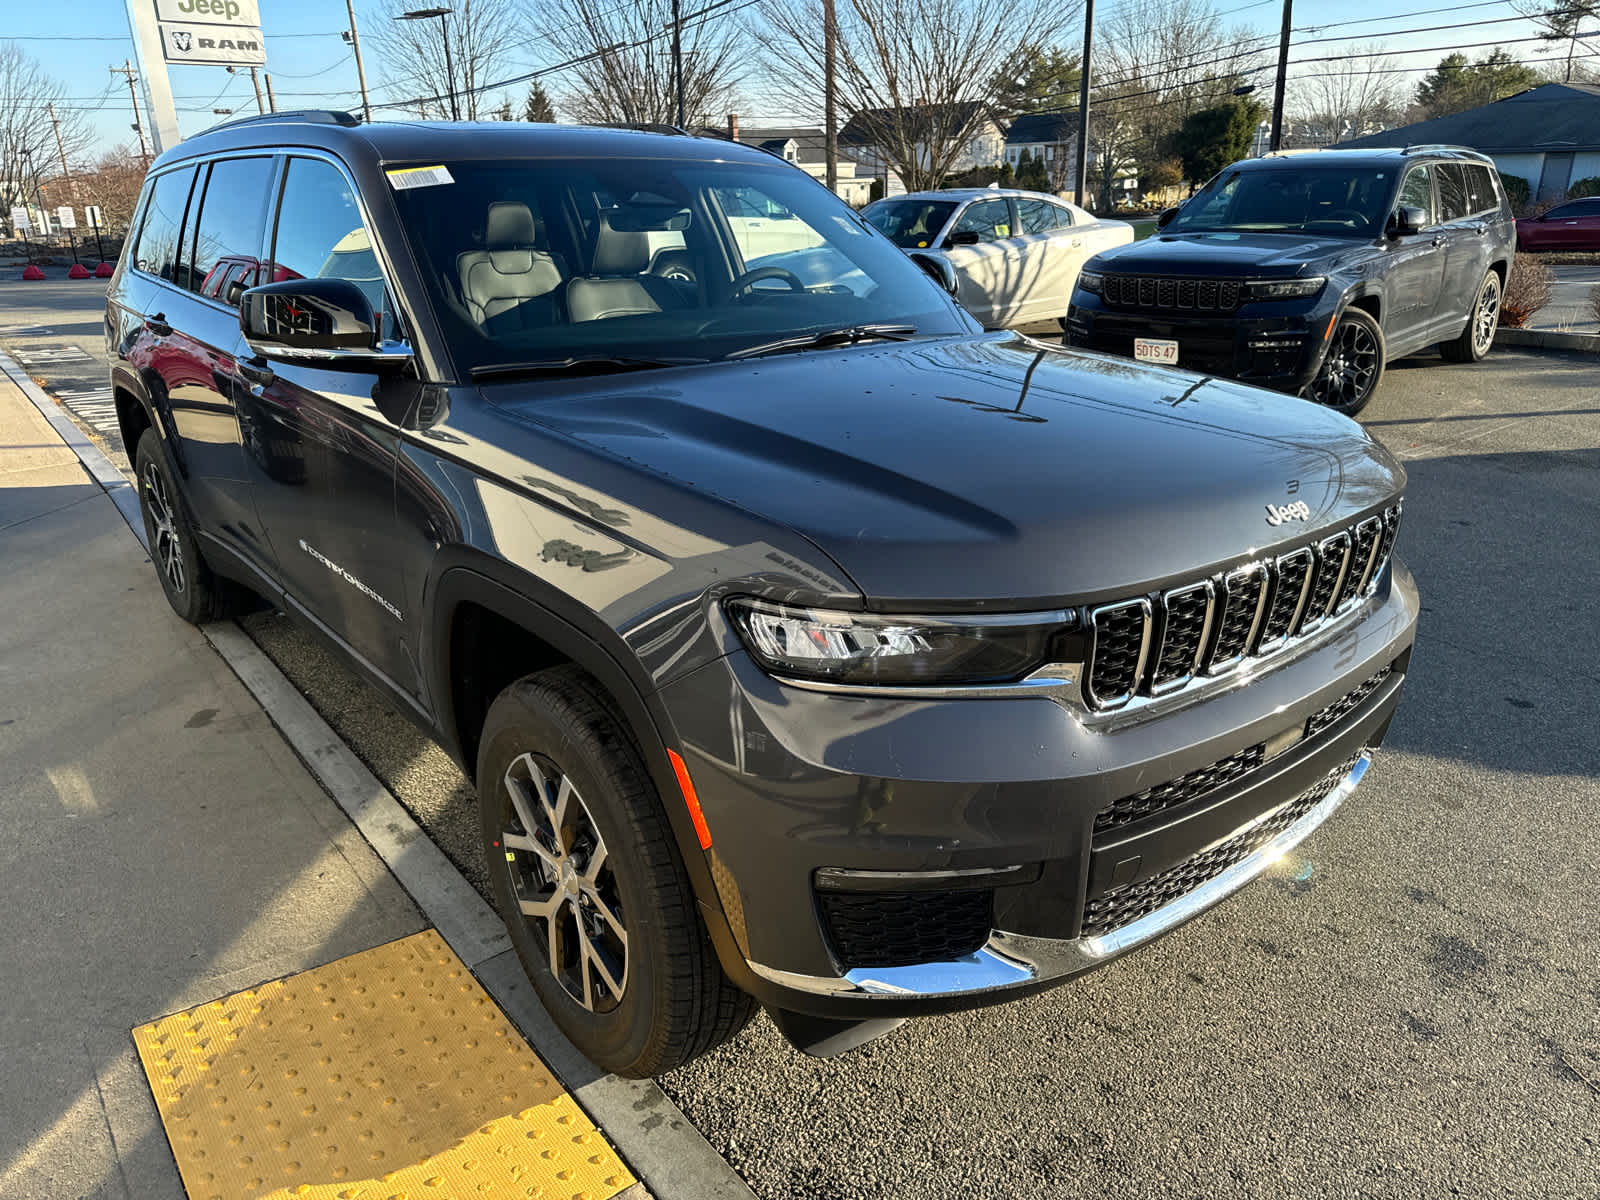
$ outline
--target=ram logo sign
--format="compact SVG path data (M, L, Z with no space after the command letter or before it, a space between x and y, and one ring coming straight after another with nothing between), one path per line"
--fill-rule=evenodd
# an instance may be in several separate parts
M165 60L170 63L260 66L265 64L264 46L259 28L242 26L208 25L178 26L162 23L160 28Z

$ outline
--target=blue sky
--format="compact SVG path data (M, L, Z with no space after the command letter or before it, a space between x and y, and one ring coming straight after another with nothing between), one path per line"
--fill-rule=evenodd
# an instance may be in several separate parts
M1381 39L1404 67L1431 67L1454 44L1501 41L1518 58L1548 57L1556 52L1535 41L1513 42L1536 32L1505 0L1446 5L1440 0L1301 0L1294 5L1295 59L1348 52L1349 43ZM0 25L0 39L15 39L67 88L68 104L90 120L101 148L133 141L127 84L107 70L133 55L124 0L80 0L53 4L48 0L8 0ZM268 63L280 107L359 107L357 84L351 51L338 34L347 25L343 0L260 0ZM213 113L214 108L231 108L241 114L256 109L248 72L229 76L222 67L172 66L170 71L181 131L188 135L224 118ZM1282 0L1217 0L1226 23L1245 25L1276 40ZM363 41L374 102L404 98L415 85L388 72L375 50ZM536 40L514 55L508 75L545 66ZM751 100L742 116L748 125L787 115ZM1452 24L1464 26L1398 36L1386 32ZM363 25L377 19L358 2L357 13ZM1258 75L1264 93L1270 91L1271 71ZM1113 10L1118 0L1101 0L1103 12ZM559 92L559 78L546 81L553 93ZM1465 51L1474 57L1489 52L1486 47ZM520 99L525 86L510 89ZM1600 38L1589 45L1600 53Z

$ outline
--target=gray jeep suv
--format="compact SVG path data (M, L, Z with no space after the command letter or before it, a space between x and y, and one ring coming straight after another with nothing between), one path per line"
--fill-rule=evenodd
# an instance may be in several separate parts
M835 1053L916 1014L991 1004L1064 981L1172 929L1257 876L1347 799L1386 733L1406 675L1419 601L1395 556L1404 472L1350 420L1313 404L1269 402L1256 390L983 331L915 264L822 186L771 156L718 140L602 129L529 125L359 124L343 114L305 113L241 120L182 143L154 165L105 312L113 385L161 584L181 617L205 621L255 592L317 631L398 708L449 749L476 782L492 892L540 997L562 1029L601 1066L629 1075L664 1071L737 1032L759 1003L802 1049ZM782 238L738 213L784 210Z

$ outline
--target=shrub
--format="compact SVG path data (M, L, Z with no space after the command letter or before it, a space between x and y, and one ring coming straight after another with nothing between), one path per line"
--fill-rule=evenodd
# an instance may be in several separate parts
M1551 300L1554 277L1553 270L1538 258L1524 255L1517 257L1502 298L1500 321L1502 325L1514 328L1522 328L1533 315Z
M1501 174L1500 180L1509 199L1514 212L1520 213L1529 203L1531 196L1531 189L1528 180L1520 176Z
M1577 181L1571 185L1568 194L1568 199L1600 195L1600 176L1591 176Z

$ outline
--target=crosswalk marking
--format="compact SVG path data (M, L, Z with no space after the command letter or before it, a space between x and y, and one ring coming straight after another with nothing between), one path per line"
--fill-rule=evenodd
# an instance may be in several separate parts
M91 361L91 355L76 346L43 346L15 350L14 355L26 365L49 364L71 361Z
M112 389L108 387L73 388L57 387L52 390L58 399L78 416L102 433L114 434L118 432L117 414Z

